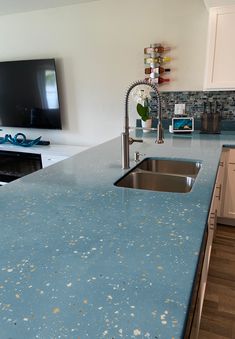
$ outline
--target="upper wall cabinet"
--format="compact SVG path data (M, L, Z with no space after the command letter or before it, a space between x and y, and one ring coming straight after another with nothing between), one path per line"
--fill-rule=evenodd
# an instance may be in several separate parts
M209 19L208 42L207 58L204 89L209 90L220 89L235 90L235 45L234 41L235 33L235 5L232 6L209 8Z
M208 10L212 7L217 7L228 6L235 5L235 0L204 0L204 3L206 7Z

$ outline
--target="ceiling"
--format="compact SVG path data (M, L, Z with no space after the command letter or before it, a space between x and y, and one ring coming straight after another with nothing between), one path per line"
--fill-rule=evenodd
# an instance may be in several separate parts
M25 12L43 9L52 8L70 5L82 3L86 3L94 1L98 1L96 0L0 0L0 15L10 14L14 13Z

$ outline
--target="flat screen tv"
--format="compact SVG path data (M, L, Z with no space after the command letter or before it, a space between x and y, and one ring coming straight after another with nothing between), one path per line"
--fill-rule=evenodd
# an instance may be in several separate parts
M55 60L53 59L41 59L39 60L32 60L12 61L0 62L0 126L7 127L41 128L44 129L61 129L61 121L58 91Z

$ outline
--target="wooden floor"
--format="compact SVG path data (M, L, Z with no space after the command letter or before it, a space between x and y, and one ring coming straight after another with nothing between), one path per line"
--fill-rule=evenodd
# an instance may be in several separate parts
M219 225L218 226L212 249L212 253L205 296L200 329L199 339L235 339L235 227Z

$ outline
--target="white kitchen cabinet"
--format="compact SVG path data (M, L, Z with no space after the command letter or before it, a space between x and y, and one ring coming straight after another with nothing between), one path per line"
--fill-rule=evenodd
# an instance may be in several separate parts
M227 157L225 163L225 169L223 185L222 204L221 203L220 217L219 222L230 225L235 225L235 149L229 149L227 152Z
M231 6L210 8L209 13L208 41L207 52L207 57L204 89L209 90L221 89L234 90L235 88L235 66L234 68L235 52L234 35L235 33L235 5Z
M204 3L206 7L208 10L213 7L229 6L234 5L235 5L235 0L204 0Z

